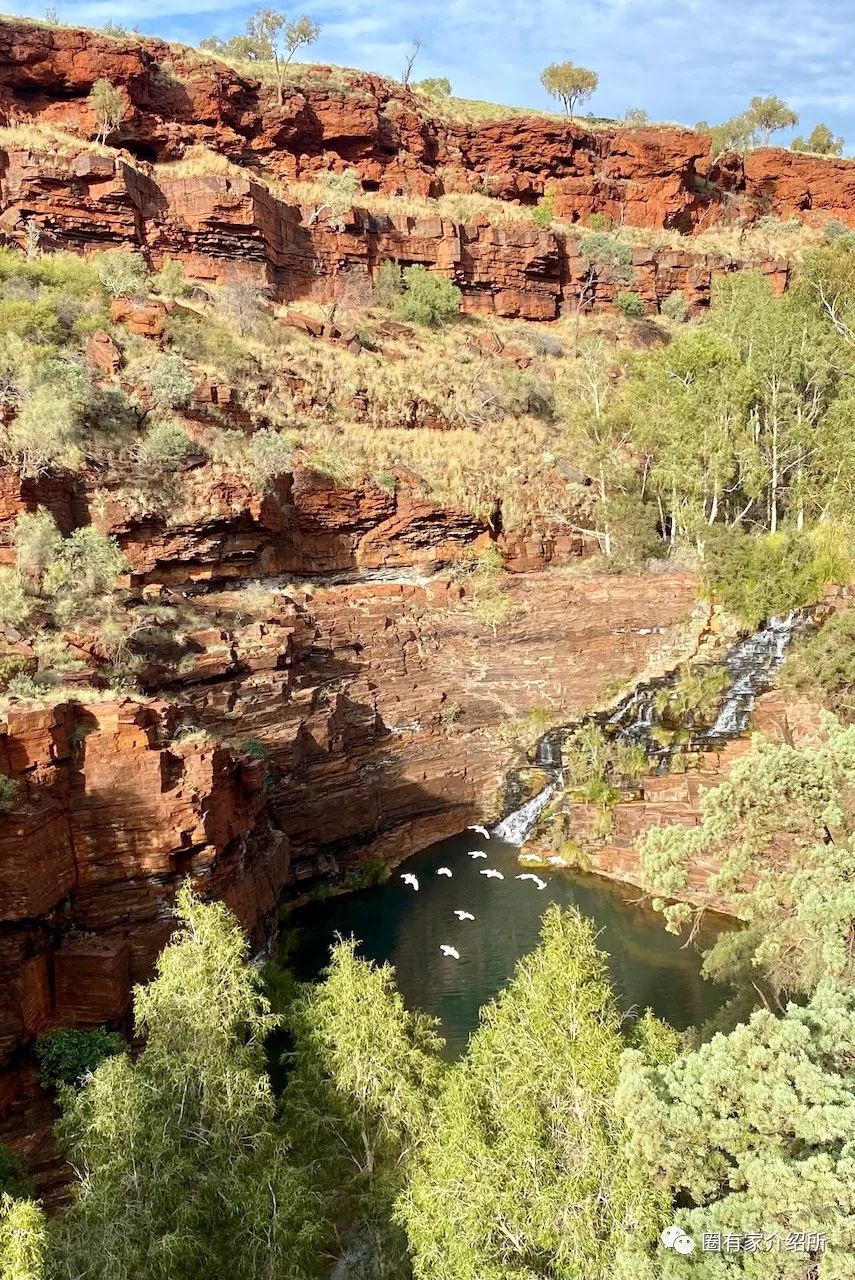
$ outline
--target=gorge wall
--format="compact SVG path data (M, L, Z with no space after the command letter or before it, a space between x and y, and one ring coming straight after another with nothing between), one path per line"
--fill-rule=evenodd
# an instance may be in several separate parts
M428 196L477 190L520 205L531 205L549 189L557 217L583 226L595 212L627 225L680 231L687 237L720 221L776 216L839 220L855 226L855 164L768 148L710 163L708 136L676 127L590 126L553 117L523 114L466 124L434 113L427 99L381 77L331 68L303 68L288 84L280 106L270 85L181 46L134 38L116 39L74 29L0 21L0 122L7 124L0 149L0 229L19 242L35 227L45 244L83 251L112 246L139 247L158 265L170 257L184 262L188 276L204 281L250 280L269 286L277 298L332 299L345 290L365 299L375 265L385 258L427 265L458 281L466 310L547 320L576 305L589 272L573 236L558 236L521 217L520 223L398 215L357 208L338 218L288 199L288 183L331 169L353 168L366 190L390 196ZM693 307L706 305L712 275L746 264L692 253L690 238L684 248L635 249L637 290L651 312L676 288ZM86 96L99 76L120 86L128 102L117 139L125 158L86 149L97 128ZM202 145L244 170L174 178L160 166ZM602 269L586 290L587 307L610 307L620 286ZM80 149L30 137L24 130L32 124L69 130L81 139ZM782 289L788 280L786 262L770 259L757 263Z
M394 582L367 581L307 590L219 588L193 600L211 622L184 637L189 660L159 689L155 668L146 674L151 696L93 701L90 693L49 704L8 702L0 727L0 770L16 781L17 791L0 823L0 1130L49 1189L57 1169L29 1052L33 1037L47 1025L121 1023L129 1008L132 984L145 979L171 927L171 901L184 875L232 906L259 946L272 935L280 893L379 857L391 862L482 817L495 815L511 750L500 726L537 707L562 720L601 698L607 687L669 662L695 645L704 614L687 627L696 589L691 575L606 577L518 574L509 585L518 616L497 635L478 621L461 585L444 576L408 582L406 573ZM228 629L221 620L243 608L252 615Z

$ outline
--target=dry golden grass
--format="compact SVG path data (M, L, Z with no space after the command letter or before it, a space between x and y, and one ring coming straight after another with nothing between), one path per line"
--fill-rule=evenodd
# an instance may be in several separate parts
M51 124L25 121L11 124L0 128L0 147L7 148L27 149L64 156L72 156L84 151L116 159L119 154L116 149L98 143ZM123 155L123 159L132 164L132 160Z
M260 177L255 172L233 162L224 155L202 145L194 145L186 149L183 156L177 160L155 164L154 169L155 176L167 179L212 176L226 176L243 179ZM266 183L266 179L262 175L259 180Z

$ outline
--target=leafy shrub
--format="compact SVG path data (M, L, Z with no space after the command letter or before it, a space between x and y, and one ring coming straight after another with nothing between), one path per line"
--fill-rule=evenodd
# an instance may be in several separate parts
M433 77L414 83L412 88L436 101L442 101L451 96L451 84L447 77Z
M64 541L60 554L44 575L43 590L50 595L61 593L74 597L80 603L113 590L118 575L128 570L127 562L116 540L103 534L93 526L89 525L77 529Z
M846 564L845 556L832 557L806 534L781 532L759 536L722 529L712 529L708 535L704 555L704 568L708 586L724 607L748 625L755 627L769 617L786 615L792 610L819 601L825 583L847 579L852 567Z
M431 327L435 327L449 320L459 312L461 297L461 292L451 281L430 272L421 266L412 266L403 270L404 294L395 301L394 308L395 314L401 319Z
M660 304L660 313L676 322L682 322L686 320L688 312L688 305L684 294L678 290L673 290Z
M98 1028L93 1030L59 1029L48 1031L39 1036L35 1044L35 1051L40 1063L40 1079L44 1086L56 1090L61 1086L77 1086L106 1059L127 1052L127 1045L121 1035L105 1028Z
M606 215L598 212L594 212L589 216L587 225L592 231L599 232L607 232L611 231L613 226L612 219Z
M39 584L45 572L59 555L63 540L52 515L44 508L33 513L23 512L15 522L12 538L16 554L16 568L21 578L33 584Z
M461 704L457 702L450 702L443 705L440 710L440 719L443 725L449 727L457 723L462 716L463 712Z
M146 294L150 286L150 276L149 269L144 259L139 253L129 250L108 250L94 256L99 280L108 294L115 297L126 295L137 296Z
M533 219L539 227L547 229L550 227L555 215L554 212L554 194L551 192L546 192L539 199L537 205L532 212Z
M328 211L334 219L340 219L351 210L362 192L362 184L355 170L348 169L340 173L327 171L319 175L318 181L325 188L325 197L322 204L316 209L314 217L317 218L321 212Z
M83 458L79 445L79 434L82 423L82 406L63 395L59 388L46 383L34 388L23 402L17 415L0 429L0 455L24 476L37 476L53 468L76 470Z
M592 263L609 265L618 271L620 268L631 269L632 263L632 247L609 233L595 232L588 232L581 237L579 248L581 256Z
M19 1159L0 1141L0 1196L4 1193L18 1199L27 1197L31 1192L31 1187L28 1181L24 1176Z
M57 252L26 261L14 250L0 246L0 282L16 279L26 281L35 286L60 290L82 299L90 295L98 286L98 272L94 261L69 252Z
M59 324L57 313L50 298L41 298L30 300L19 298L0 302L0 332L7 334L14 334L20 337L31 337L42 343L50 342L56 337Z
M614 300L616 307L621 314L628 318L640 318L644 313L644 307L641 299L638 294L628 291L621 291L616 296Z
M821 629L811 636L798 640L791 648L780 674L780 682L783 687L818 696L826 707L846 723L855 723L855 610L833 614Z
M35 607L34 601L27 595L15 570L5 566L0 566L0 623L20 627L24 625Z
M166 298L179 298L189 292L189 286L185 280L181 264L173 260L167 260L160 271L154 275L151 282L153 290L159 295Z
M500 628L505 626L519 616L521 608L504 593L478 595L473 606L474 615L480 622L489 627L495 636Z
M0 657L0 692L6 692L10 684L16 677L26 673L30 666L30 661L21 654L11 653Z
M131 365L128 371L128 379L147 391L150 407L158 411L166 411L186 404L193 394L195 384L186 369L183 358L176 352L157 355L148 362Z
M138 458L142 465L156 471L170 472L179 470L193 449L193 443L178 423L169 421L164 421L153 424L139 445L137 451Z
M373 289L373 300L379 306L391 309L396 303L403 293L403 282L400 264L391 260L387 259L380 263L374 276Z
M0 774L0 813L6 812L10 807L19 789L18 784L15 780L6 775Z

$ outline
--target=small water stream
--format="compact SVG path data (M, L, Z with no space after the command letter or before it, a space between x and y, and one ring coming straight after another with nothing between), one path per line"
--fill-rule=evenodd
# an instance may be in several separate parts
M537 745L536 762L550 779L543 789L500 822L487 837L471 829L414 855L384 885L305 906L294 918L297 943L291 960L301 978L313 978L322 970L336 934L358 938L361 954L377 962L392 962L405 1001L440 1017L449 1057L460 1055L478 1022L479 1009L507 982L518 959L536 946L541 916L549 902L576 906L597 924L618 999L626 1011L648 1008L680 1030L705 1020L719 1008L729 993L702 980L698 951L706 949L724 923L707 922L690 948L664 930L660 917L639 904L633 889L578 872L538 870L544 889L531 879L519 880L528 869L517 861L519 848L563 782L562 744L571 728L566 726L548 732ZM769 688L799 620L791 617L772 620L753 635L736 643L720 662L731 679L713 723L682 742L664 745L654 736L657 693L676 680L676 674L633 691L610 714L593 717L610 735L646 748L653 769L665 769L675 751L711 749L746 731L757 697ZM417 877L418 889L402 880L403 873ZM455 948L460 958L444 955L442 946ZM457 911L467 911L475 919L459 919Z

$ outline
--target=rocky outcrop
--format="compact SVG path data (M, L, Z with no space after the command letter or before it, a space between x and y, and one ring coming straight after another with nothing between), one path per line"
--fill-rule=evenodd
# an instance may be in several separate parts
M199 596L193 606L210 619L185 637L187 660L167 671L148 670L152 698L25 705L10 701L0 719L0 767L19 787L0 823L0 1122L19 1146L38 1128L24 1104L34 1095L29 1043L46 1024L122 1022L132 983L145 979L170 928L170 906L178 881L186 875L233 907L259 945L269 936L281 888L352 868L374 855L392 862L486 814L495 815L511 750L498 730L504 721L540 707L564 721L600 697L607 683L633 677L668 637L679 637L696 588L690 575L564 577L522 574L509 581L517 616L496 635L479 621L459 584L438 577L426 582L369 582L310 590L233 591Z
M601 832L602 811L597 805L574 802L569 809L565 835L583 849L591 871L644 889L645 883L637 846L644 835L654 827L675 824L691 829L701 822L701 801L705 792L720 785L727 778L734 763L751 751L750 737L741 737L724 744L721 748L683 757L687 764L685 772L649 774L640 780L637 795L621 800L610 809L611 825L607 836ZM771 740L799 747L815 746L822 738L820 709L809 700L773 690L759 697L750 728ZM688 864L686 887L673 896L690 904L732 914L732 903L725 897L710 892L707 879L718 868L705 858ZM533 861L536 855L546 860L551 852L539 848L536 837L526 855Z
M180 261L191 279L211 284L255 283L281 299L341 300L352 305L370 303L373 275L382 260L422 264L456 282L463 292L463 311L549 321L564 311L610 309L626 282L606 264L593 263L581 253L581 236L562 236L537 228L530 219L494 225L485 217L464 224L440 217L375 214L358 207L334 218L326 211L289 204L249 177L219 176L165 180L148 176L124 161L85 153L69 159L10 149L0 172L0 227L19 240L34 226L45 246L86 252L114 246L143 250L157 267L167 260ZM671 292L680 290L692 310L708 304L713 276L746 266L745 262L679 251L638 247L633 252L634 289L653 313ZM787 285L788 267L782 260L758 262L779 291ZM137 318L139 332L154 332L163 319L155 315Z
M103 77L120 86L126 99L125 116L113 140L144 164L181 157L188 146L204 145L250 169L263 169L285 180L304 177L331 168L354 168L367 190L424 196L476 189L530 206L549 189L558 217L586 223L594 212L631 225L670 228L688 234L739 213L752 218L763 215L836 217L855 227L855 163L767 148L710 164L710 136L675 127L630 128L616 123L592 126L554 116L517 114L465 124L433 114L429 100L384 77L326 67L307 68L299 77L287 79L281 105L270 85L181 46L131 36L117 40L94 32L5 20L0 23L0 111L7 122L38 120L93 138L97 127L87 99L94 80Z

